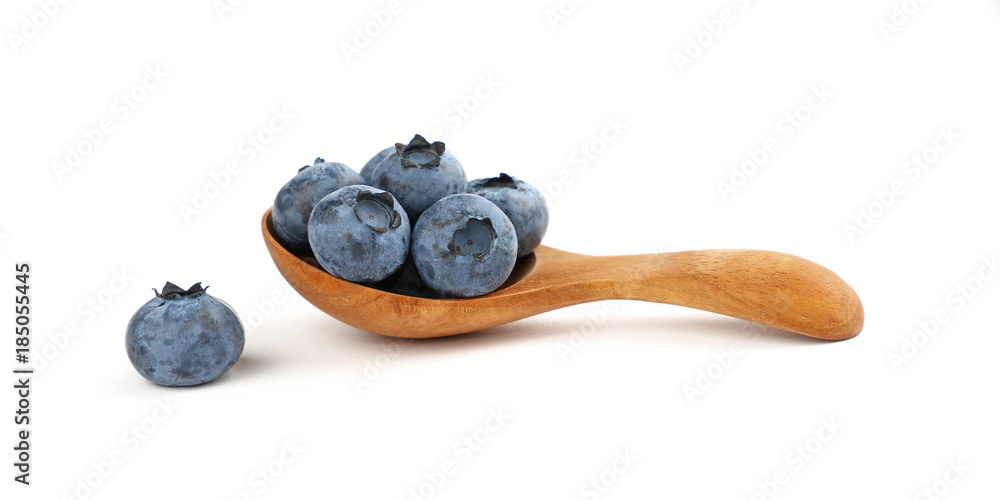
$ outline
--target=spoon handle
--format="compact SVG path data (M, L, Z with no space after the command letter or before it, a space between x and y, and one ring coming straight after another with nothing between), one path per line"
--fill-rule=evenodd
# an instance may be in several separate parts
M597 257L589 268L598 282L608 285L604 290L615 298L672 304L709 311L813 337L830 340L844 340L855 336L862 330L864 319L863 307L854 290L832 271L806 259L778 252L747 250L707 250L611 257Z

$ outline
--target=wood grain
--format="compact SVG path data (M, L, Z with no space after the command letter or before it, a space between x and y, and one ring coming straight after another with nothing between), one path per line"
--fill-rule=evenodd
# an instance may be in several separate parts
M709 250L607 257L579 255L542 246L530 257L520 260L512 278L502 289L482 297L450 300L417 298L389 293L339 279L284 249L273 237L269 208L261 221L265 244L280 273L297 292L316 307L347 324L382 335L410 338L429 338L473 332L567 306L602 300L625 299L678 305L708 311L822 339L843 340L856 336L862 330L864 319L863 307L854 290L833 272L808 260L782 253L752 250Z

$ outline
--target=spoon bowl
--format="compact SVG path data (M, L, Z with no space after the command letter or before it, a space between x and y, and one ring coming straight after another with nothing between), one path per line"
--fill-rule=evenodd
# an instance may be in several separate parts
M519 259L509 279L499 290L480 297L459 299L429 299L396 294L339 279L320 268L313 258L292 254L275 239L270 208L261 219L265 245L283 277L304 298L324 312L352 326L387 336L409 338L432 338L478 331L564 307L593 301L623 299L672 304L709 311L821 339L842 340L857 336L864 324L863 306L853 289L831 271L808 260L782 253L753 250L711 250L603 257L587 256L540 246L533 254Z

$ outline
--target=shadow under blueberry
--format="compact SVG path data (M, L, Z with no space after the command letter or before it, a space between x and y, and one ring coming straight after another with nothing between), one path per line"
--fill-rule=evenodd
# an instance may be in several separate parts
M280 364L281 360L264 357L257 353L249 353L245 352L237 362L223 377L228 377L242 379L255 377L264 373L275 365Z
M216 379L201 384L185 386L163 386L147 381L150 385L157 387L163 387L170 390L185 390L192 391L203 388L223 386L236 383L246 379L252 378L265 373L269 369L275 365L280 364L281 360L271 359L266 359L256 354L249 354L244 352L237 361L234 366Z

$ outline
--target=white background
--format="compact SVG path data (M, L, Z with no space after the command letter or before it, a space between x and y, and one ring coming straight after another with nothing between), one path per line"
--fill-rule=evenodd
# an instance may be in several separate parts
M893 14L903 0L650 2L594 0L577 5L546 2L372 1L350 3L246 1L224 12L211 0L156 3L116 1L60 3L13 0L2 4L0 193L4 303L13 300L14 262L31 261L36 374L32 380L32 486L13 483L13 376L3 381L3 498L413 498L411 489L438 498L916 498L925 488L952 499L997 496L998 440L996 305L1000 289L983 263L1000 253L996 222L1000 84L1000 4L986 0L906 2L909 14ZM832 344L670 305L613 302L574 307L471 335L403 344L343 325L309 305L284 283L263 247L258 221L281 185L317 155L359 169L371 155L418 132L446 142L473 178L511 172L548 192L552 215L546 245L596 255L716 248L758 248L798 254L833 269L857 290L866 307L867 327L856 339ZM244 357L226 377L200 388L170 389L147 383L129 365L122 342L127 320L167 279L185 287L200 280L237 309L250 330ZM742 179L732 173L771 138L772 152ZM421 486L448 461L457 469L439 487ZM2 367L13 368L13 336L6 327ZM498 409L509 416L501 425L482 428ZM873 212L861 235L844 229ZM465 435L484 442L475 452L461 443ZM82 160L57 172L73 149ZM929 157L918 177L913 155ZM734 183L735 192L722 196L719 183ZM902 194L880 196L895 183ZM814 88L831 95L810 100ZM1 319L14 322L9 304Z

